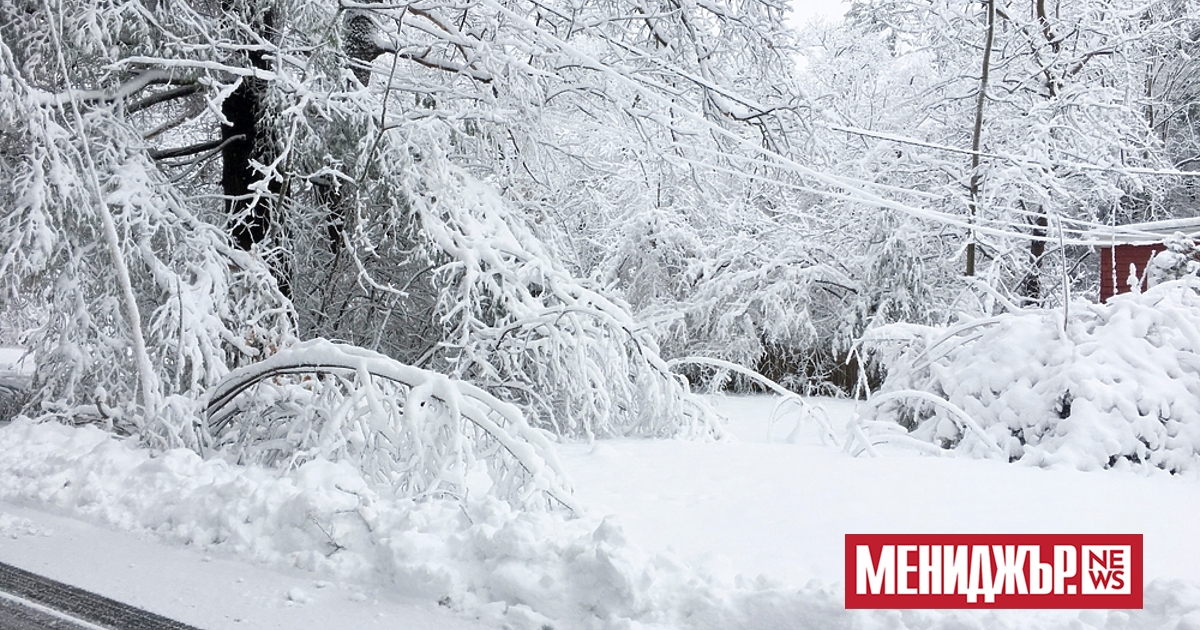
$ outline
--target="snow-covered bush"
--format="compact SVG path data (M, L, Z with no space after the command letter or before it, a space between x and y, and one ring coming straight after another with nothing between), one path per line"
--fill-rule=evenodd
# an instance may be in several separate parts
M798 391L828 393L833 370L839 365L837 342L849 295L846 286L856 284L843 270L832 264L817 262L808 257L784 254L763 257L735 248L722 253L714 252L716 258L696 266L695 287L682 304L682 315L663 328L664 345L676 356L706 356L730 361L757 371Z
M20 410L25 406L28 393L23 389L18 389L14 387L8 387L5 383L0 383L0 422L5 422L9 421L19 414Z
M632 280L621 284L643 318L651 322L667 357L706 357L734 362L804 394L851 395L859 379L858 357L851 352L855 341L866 329L898 321L929 323L937 301L931 293L921 249L890 221L881 221L862 252L852 238L841 242L798 242L786 232L750 226L735 238L705 238L697 230L678 221L655 220L636 224L612 262L615 278ZM683 373L696 384L737 389L754 385L736 374L698 364L685 367Z
M1163 282L1180 279L1186 276L1196 276L1200 271L1200 262L1196 259L1200 251L1192 240L1181 233L1177 232L1165 240L1166 249L1155 254L1151 259L1146 269L1147 282L1149 286L1154 286Z
M1200 280L1191 277L1158 285L1144 293L1116 296L1105 305L1073 300L1067 309L1031 309L964 321L945 329L899 324L874 329L862 343L876 352L889 373L883 387L873 395L858 447L889 441L926 444L925 450L955 449L975 456L1019 460L1039 465L1070 465L1084 470L1132 465L1152 466L1173 472L1195 469L1200 460L1200 327Z

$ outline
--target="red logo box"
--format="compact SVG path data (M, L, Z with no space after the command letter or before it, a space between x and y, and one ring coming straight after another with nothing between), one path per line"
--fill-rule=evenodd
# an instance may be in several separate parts
M1141 609L1143 605L1142 534L1032 535L992 534L904 534L862 535L848 534L845 538L845 607L851 609Z

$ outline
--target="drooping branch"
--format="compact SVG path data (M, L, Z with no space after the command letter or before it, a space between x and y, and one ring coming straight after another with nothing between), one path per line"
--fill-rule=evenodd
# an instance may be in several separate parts
M411 397L419 390L446 407L450 416L457 416L475 426L498 444L535 482L537 490L577 515L582 512L549 441L543 432L531 426L520 409L469 383L416 367L363 348L314 339L294 345L256 363L230 372L214 389L207 402L205 412L206 427L214 436L229 429L238 411L230 406L240 395L261 382L287 374L344 374L359 377L359 387L370 388L371 379L385 380L406 387ZM406 403L400 410L408 422L429 422L431 418L414 413L416 407ZM383 408L376 403L378 412Z

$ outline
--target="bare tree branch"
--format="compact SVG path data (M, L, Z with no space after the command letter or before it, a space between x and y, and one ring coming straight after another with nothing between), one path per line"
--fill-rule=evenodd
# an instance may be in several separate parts
M178 87L159 92L138 101L127 106L126 111L131 114L164 102L181 98L194 94L202 90L202 86L194 82L189 84L184 84Z
M152 159L159 160L183 157L214 150L220 149L234 141L240 141L245 139L245 135L236 135L225 139L216 139L181 147L166 149L153 149L147 152Z

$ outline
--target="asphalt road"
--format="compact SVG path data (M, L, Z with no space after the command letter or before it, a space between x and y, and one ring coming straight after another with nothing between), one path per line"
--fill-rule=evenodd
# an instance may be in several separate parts
M95 630L96 626L82 624L63 617L56 616L37 609L21 601L0 597L0 630Z
M120 602L49 579L0 562L0 591L8 596L0 595L0 630L94 630L98 627L113 630L198 630L193 627ZM39 606L54 611L39 610Z

